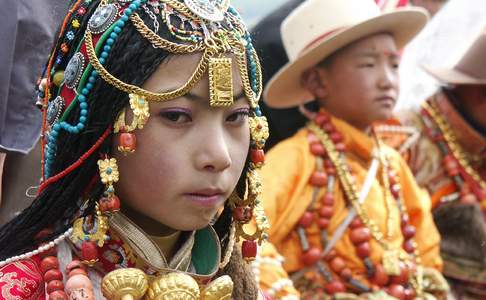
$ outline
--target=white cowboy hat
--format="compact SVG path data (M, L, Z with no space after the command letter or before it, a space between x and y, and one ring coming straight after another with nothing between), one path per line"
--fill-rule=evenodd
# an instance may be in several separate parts
M270 107L283 108L295 106L313 100L313 96L301 85L301 75L304 71L320 62L335 51L361 38L377 33L387 32L392 34L398 47L401 48L417 34L427 22L428 16L425 10L418 8L399 8L391 12L381 13L374 0L307 0L288 15L281 25L282 40L289 59L288 63L274 75L267 85L264 98Z
M436 68L425 65L423 67L427 72L442 82L455 85L459 84L464 85L486 85L486 27L465 52L455 66L451 68Z

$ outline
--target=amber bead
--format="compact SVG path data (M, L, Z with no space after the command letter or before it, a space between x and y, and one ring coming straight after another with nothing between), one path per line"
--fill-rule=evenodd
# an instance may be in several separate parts
M351 230L350 237L350 238L353 243L353 244L357 245L364 242L369 240L371 236L369 229L365 227L361 227Z
M311 144L310 145L310 150L313 155L318 156L324 156L326 152L324 146L319 142L315 142Z
M313 219L313 215L312 212L308 211L306 211L301 217L299 221L299 225L304 228L308 228L312 223Z
M389 277L386 273L383 266L380 264L376 264L375 267L375 271L373 276L371 280L373 283L381 287L385 286L388 282L389 281Z
M337 293L341 293L346 291L346 289L343 283L338 280L333 280L325 285L325 288L326 292L332 295Z
M257 243L254 241L245 240L242 244L242 254L243 258L247 260L251 260L255 258L257 254Z
M361 258L364 258L369 257L371 251L370 244L369 242L364 242L358 245L357 244L356 251L357 255Z
M58 280L53 280L47 283L46 291L48 294L58 290L64 290L64 285L62 281Z
M86 261L90 261L97 260L98 258L98 251L97 246L94 242L90 241L85 241L82 243L81 250L81 255L82 259Z
M131 153L135 151L136 147L136 134L124 132L120 134L119 139L119 143L118 150L122 152L126 152Z
M99 208L101 212L114 212L119 211L120 207L120 202L119 198L115 195L112 195L108 197L104 197L99 200Z
M339 273L346 267L345 261L341 258L338 256L337 256L331 260L330 265L331 268L334 272Z
M327 229L330 223L330 219L324 218L320 218L317 220L317 224L319 228L323 229Z
M67 294L63 291L59 290L56 290L49 294L48 295L48 299L51 300L67 300L68 298Z
M59 269L59 262L56 256L49 256L42 259L40 266L42 273L46 273L48 271L52 269Z
M326 218L331 218L334 212L334 210L333 206L325 205L323 205L323 206L319 208L318 212L321 217Z
M265 161L265 157L264 150L260 149L252 149L250 152L250 156L251 160L254 164L259 165L263 164Z
M327 193L322 197L321 202L324 205L332 206L334 203L334 195L331 193Z
M403 235L405 239L409 239L415 236L416 232L416 230L414 226L412 225L406 225L402 230Z
M43 278L45 282L49 282L55 280L57 280L62 281L63 277L63 276L62 272L58 269L50 269L44 274Z
M404 287L401 285L397 284L393 284L389 286L388 291L390 295L400 300L405 300L405 294Z
M311 185L318 187L322 187L326 185L327 181L327 176L324 172L320 171L315 171L311 176L310 181Z
M318 262L321 257L322 253L321 249L320 249L316 247L310 247L302 256L302 262L307 266L311 266Z

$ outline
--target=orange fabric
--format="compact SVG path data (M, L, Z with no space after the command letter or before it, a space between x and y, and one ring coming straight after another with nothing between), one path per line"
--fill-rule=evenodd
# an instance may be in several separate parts
M310 202L313 188L307 183L315 167L315 157L310 153L307 139L308 129L303 129L294 136L280 143L268 153L266 163L262 171L263 190L262 201L271 225L269 234L271 242L285 259L284 266L285 270L290 273L300 270L304 266L301 262L301 249L295 226ZM399 154L390 147L384 146L383 150L389 158L392 168L397 171L402 187L402 195L413 226L417 228L416 239L424 266L441 269L442 263L439 253L439 236L430 213L431 201L427 194L418 187L406 164ZM333 118L334 125L343 136L347 148L346 159L357 180L358 189L364 181L371 158L371 151L374 144L373 140L360 131L341 120ZM386 221L389 213L393 218L392 237L388 243L392 249L400 249L403 242L400 226L399 208L394 204L390 213L386 211L382 187L376 177L367 198L363 205L366 212L378 225L382 232L386 232ZM334 248L344 258L356 277L364 279L366 271L361 259L354 252L354 247L346 232ZM328 230L330 237L348 213L340 184L336 184L334 192L335 200L335 212ZM307 230L310 245L321 246L318 226L314 224ZM370 258L375 262L381 262L383 250L376 241L371 240L372 253ZM260 280L264 283L266 274L262 273ZM320 192L318 199L325 193L325 187Z

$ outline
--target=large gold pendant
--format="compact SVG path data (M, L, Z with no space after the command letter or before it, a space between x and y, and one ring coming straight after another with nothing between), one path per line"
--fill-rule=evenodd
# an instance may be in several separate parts
M233 104L233 95L232 72L232 62L231 58L210 58L209 63L209 74L210 96L210 106L229 106Z
M91 241L97 244L98 247L103 247L104 243L107 238L106 234L109 228L107 217L102 215L93 216L81 217L75 220L73 226L73 231L70 238L74 244L75 243L86 241Z
M400 275L400 265L399 252L396 250L386 250L383 255L383 259L382 261L384 269L386 273L386 274L394 276Z

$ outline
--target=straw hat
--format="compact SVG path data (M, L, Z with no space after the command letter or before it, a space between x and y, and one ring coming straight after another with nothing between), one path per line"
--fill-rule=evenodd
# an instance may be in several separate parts
M486 27L465 52L457 64L451 68L435 68L428 66L422 66L425 70L440 81L449 84L460 84L464 85L477 84L486 85Z
M265 99L269 106L280 108L291 107L312 100L313 96L301 86L301 75L304 71L318 63L337 50L361 38L377 33L388 32L394 36L397 45L400 49L421 30L427 21L427 12L420 8L400 8L388 13L381 13L374 0L307 0L293 11L283 22L281 26L281 34L285 49L290 61L271 79L266 88Z

